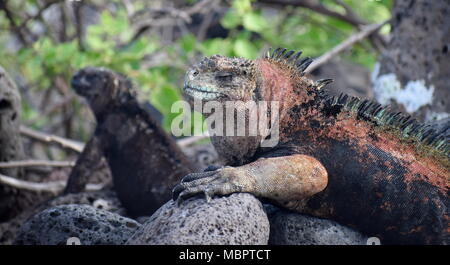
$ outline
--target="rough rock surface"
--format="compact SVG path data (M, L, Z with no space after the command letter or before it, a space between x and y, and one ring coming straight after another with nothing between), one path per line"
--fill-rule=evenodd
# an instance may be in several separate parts
M237 244L241 245L252 244L267 244L269 236L269 222L261 203L256 198L249 194L243 193L238 193L225 197L216 197L207 204L203 196L199 196L189 199L177 206L177 203L171 200L154 213L151 217L130 239L127 243L132 245L141 244L200 244L204 245L217 244Z
M367 242L367 237L352 229L341 225L333 221L281 210L274 207L265 205L268 213L271 228L270 235L269 244L276 245L365 245Z
M394 74L401 86L401 93L395 93L390 102L402 112L404 108L405 98L413 102L421 101L424 97L425 91L418 88L425 87L432 91L432 97L428 104L422 106L411 114L423 121L431 121L450 117L450 90L447 86L450 82L450 33L450 1L406 0L393 1L391 15L391 28L390 39L386 51L381 53L379 58L380 64L379 76L375 79L374 85L387 75ZM381 92L391 94L393 89L391 79L382 88ZM405 97L405 90L410 92L409 97ZM418 87L419 82L425 82Z
M125 210L117 197L117 195L114 191L110 190L101 190L103 191L88 192L84 192L80 193L63 195L51 200L43 205L44 208L40 207L42 212L43 209L57 206L61 205L74 204L90 205L96 208L104 210L121 215L126 215L126 210Z
M98 209L87 205L72 205L74 204L54 207L46 210L34 216L30 219L21 227L16 240L15 244L34 245L66 245L69 238L78 238L83 245L99 245L112 244L117 245L124 244L127 240L141 225L135 221L107 211Z
M85 192L81 193L64 195L57 197L34 208L28 210L15 217L7 222L0 223L0 245L5 245L12 244L21 225L30 217L35 214L43 211L46 209L61 205L74 204L81 204L88 205L122 215L125 215L125 210L120 203L115 192L110 190L104 190L106 191Z

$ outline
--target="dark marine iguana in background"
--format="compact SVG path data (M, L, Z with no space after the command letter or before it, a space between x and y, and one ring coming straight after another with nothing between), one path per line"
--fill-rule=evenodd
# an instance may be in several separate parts
M95 166L104 154L112 173L114 188L130 216L140 216L149 215L170 199L173 186L185 175L195 169L195 165L191 163L172 138L162 129L146 108L137 101L131 82L123 76L106 69L100 68L88 67L78 71L72 78L71 85L78 94L86 98L97 120L97 125L95 133L80 156L74 169L80 169L70 175L67 192L75 192L86 184L84 172Z
M270 148L262 148L253 136L241 137L212 136L211 139L217 150L232 166L206 172L187 175L174 190L174 198L182 200L200 192L208 196L224 195L236 192L248 192L292 210L334 220L354 228L370 236L378 236L383 244L446 244L450 243L449 209L450 147L449 138L438 134L431 129L400 113L393 114L386 108L376 103L344 95L337 97L330 96L321 88L331 80L312 81L304 76L304 71L311 62L310 58L300 59L300 54L278 48L263 59L251 60L239 58L228 58L218 55L206 58L187 72L184 91L189 99L197 98L206 101L280 101L280 140L277 146Z

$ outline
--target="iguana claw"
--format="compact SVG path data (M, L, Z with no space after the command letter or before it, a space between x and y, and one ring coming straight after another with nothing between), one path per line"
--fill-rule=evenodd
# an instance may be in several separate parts
M204 193L207 201L209 202L214 195L225 195L233 193L243 191L240 187L236 182L236 178L233 174L229 174L234 170L225 170L223 168L218 170L199 173L193 173L185 176L179 184L174 187L173 192L173 200L177 200L178 205L179 204L186 199L200 193Z

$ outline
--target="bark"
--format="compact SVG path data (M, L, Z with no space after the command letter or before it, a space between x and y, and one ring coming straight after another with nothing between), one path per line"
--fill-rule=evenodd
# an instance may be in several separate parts
M3 162L18 160L22 160L24 157L24 151L20 136L19 127L20 125L19 120L21 109L21 99L17 87L13 81L4 70L4 69L0 67L0 161ZM8 219L19 213L22 209L28 205L27 201L21 200L25 192L6 186L0 184L0 222ZM21 179L24 179L24 171L20 168L0 168L0 174Z
M382 104L392 103L396 109L410 113L421 121L432 121L447 118L450 112L450 91L449 87L450 81L450 1L446 0L431 1L427 0L396 0L392 8L391 39L385 53L380 56L379 63L375 68L372 78L375 97Z

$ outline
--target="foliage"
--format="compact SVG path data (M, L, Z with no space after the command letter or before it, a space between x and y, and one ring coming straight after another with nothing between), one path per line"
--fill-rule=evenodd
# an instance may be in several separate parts
M12 48L0 49L1 64L8 70L19 74L34 93L43 93L55 86L55 80L60 77L68 85L71 75L78 69L85 66L103 66L125 74L130 77L139 89L141 99L150 101L164 116L164 127L168 130L174 115L169 112L173 102L181 98L180 88L187 65L200 55L205 56L216 54L253 58L257 58L266 48L280 46L297 50L302 49L307 56L319 56L338 44L355 31L355 27L344 22L303 8L286 7L275 12L263 9L252 0L232 0L228 10L221 19L220 24L229 31L227 37L207 39L200 41L191 33L185 33L170 43L164 43L158 35L144 35L132 42L133 32L125 8L120 1L114 1L114 11L106 9L102 11L98 23L87 27L83 47L79 47L78 38L58 42L50 33L41 34L33 44L16 51ZM349 0L345 2L361 17L370 23L383 21L389 17L390 0L372 1ZM369 68L373 66L377 54L368 42L364 42L342 56ZM34 127L40 127L48 121L48 117L41 115L40 110L25 100L23 115L23 120L33 120ZM11 29L0 33L0 47L9 47L12 25L0 10L0 27ZM16 13L36 7L34 1L15 1L10 8ZM159 63L148 66L143 59L163 50L167 59ZM330 0L319 1L328 8L337 12L345 11L336 1ZM87 135L80 126L74 131L81 132L78 136L85 139ZM67 32L75 32L75 25L68 25ZM78 103L74 102L74 111L81 109ZM16 24L24 22L17 16ZM198 1L186 1L190 6ZM79 111L75 115L82 116Z

